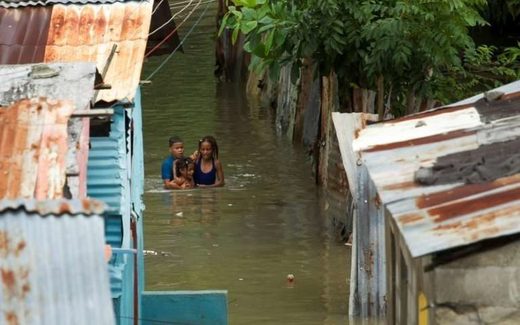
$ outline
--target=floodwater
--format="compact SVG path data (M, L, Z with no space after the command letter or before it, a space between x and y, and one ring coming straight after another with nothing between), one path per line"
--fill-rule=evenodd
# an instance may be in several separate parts
M350 248L335 240L325 209L324 196L314 183L307 157L300 146L291 144L290 140L275 135L273 111L248 102L243 92L244 85L220 83L213 77L214 59L213 47L216 9L213 4L184 45L184 54L178 52L143 89L143 100L146 186L144 199L146 206L144 224L145 248L158 254L145 256L146 290L191 290L228 289L229 324L346 324L348 308L348 277ZM224 167L226 186L222 188L179 191L163 191L160 176L160 163L168 154L168 138L174 134L183 137L187 154L195 150L199 138L207 134L214 135L218 141L220 157ZM162 56L145 62L143 77L147 77L166 57ZM202 10L198 8L180 29L180 37L184 36ZM287 280L288 274L294 274L294 283Z

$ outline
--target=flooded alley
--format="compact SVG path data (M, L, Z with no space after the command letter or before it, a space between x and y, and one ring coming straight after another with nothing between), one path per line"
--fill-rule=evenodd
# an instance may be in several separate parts
M145 160L145 210L144 226L145 250L155 252L145 257L147 290L189 290L228 289L229 324L347 324L348 302L347 272L350 268L349 247L335 239L325 207L323 192L315 185L310 165L303 148L276 134L271 110L259 107L246 99L242 84L219 83L214 77L214 39L216 6L212 5L184 44L184 53L177 53L143 89L143 108ZM226 187L216 189L172 191L163 190L160 175L160 164L168 154L168 138L173 135L183 138L187 154L197 149L198 140L205 135L214 135L218 141L220 158L224 167ZM156 57L145 62L143 76L148 76L165 58ZM202 5L179 31L181 39L204 9ZM290 273L295 277L292 283L286 279Z

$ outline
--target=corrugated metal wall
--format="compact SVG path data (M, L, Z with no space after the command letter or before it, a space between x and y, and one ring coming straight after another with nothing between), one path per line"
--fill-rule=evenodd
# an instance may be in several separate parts
M91 137L91 148L89 154L87 188L88 196L98 199L106 203L109 207L105 214L106 241L113 247L120 248L130 248L130 233L125 233L124 229L130 229L130 190L127 170L128 158L125 119L125 110L121 107L114 107L109 137ZM122 293L123 270L125 266L127 257L116 255L111 262L111 280L112 298L119 298Z
M106 263L103 258L104 246L103 221L99 214L103 211L87 201L67 201L63 200L45 201L37 201L32 200L0 201L0 324L115 324L114 316L110 301L109 283Z

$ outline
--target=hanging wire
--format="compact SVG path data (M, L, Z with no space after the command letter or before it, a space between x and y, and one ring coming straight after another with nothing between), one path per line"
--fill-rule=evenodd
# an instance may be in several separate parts
M170 4L170 9L174 9L184 7L184 5L172 4ZM216 2L216 0L209 0L202 3L211 2Z
M216 0L207 0L209 1L204 1L200 4L205 4L209 2L216 2ZM170 6L170 9L174 9L182 7L183 6Z
M149 33L149 36L153 34L162 28L167 25L172 21L173 21L175 17L176 17L190 6L194 0L190 0L190 2L186 5L179 11L172 15L172 17L163 24L157 28L153 31ZM198 7L198 5L200 5L201 0L199 0L198 4L194 8ZM171 10L171 7L170 8Z
M150 36L152 35L162 28L167 25L177 16L185 10L191 5L194 0L190 0L190 2L179 11L172 15L172 17L163 24L148 34L148 36ZM196 8L199 6L202 0L199 0L199 1L195 7Z
M202 0L199 0L199 2L195 8L182 20L180 24L175 27L166 37L165 36L161 42L160 42L153 48L148 52L145 55L146 58L158 48L172 36L173 36L176 31L181 27L199 6Z
M173 55L183 44L187 38L198 24L199 23L209 7L210 3L208 3L204 9L204 10L197 20L184 37L178 45L165 59L145 80L143 81L148 81L169 61Z
M152 10L152 15L155 13L160 6L164 0L161 0L157 5L153 11Z
M183 0L185 1L181 1L170 3L169 4L170 7L175 6L182 6L182 5L187 3L191 1L192 0Z

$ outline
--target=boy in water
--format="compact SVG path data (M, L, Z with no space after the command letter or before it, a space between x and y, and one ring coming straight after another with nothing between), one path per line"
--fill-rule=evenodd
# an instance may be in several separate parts
M182 139L176 136L172 136L169 140L169 148L170 156L164 160L162 164L161 171L163 183L165 189L180 189L181 187L174 181L175 177L174 172L174 164L176 159L183 158L184 150L184 145Z

